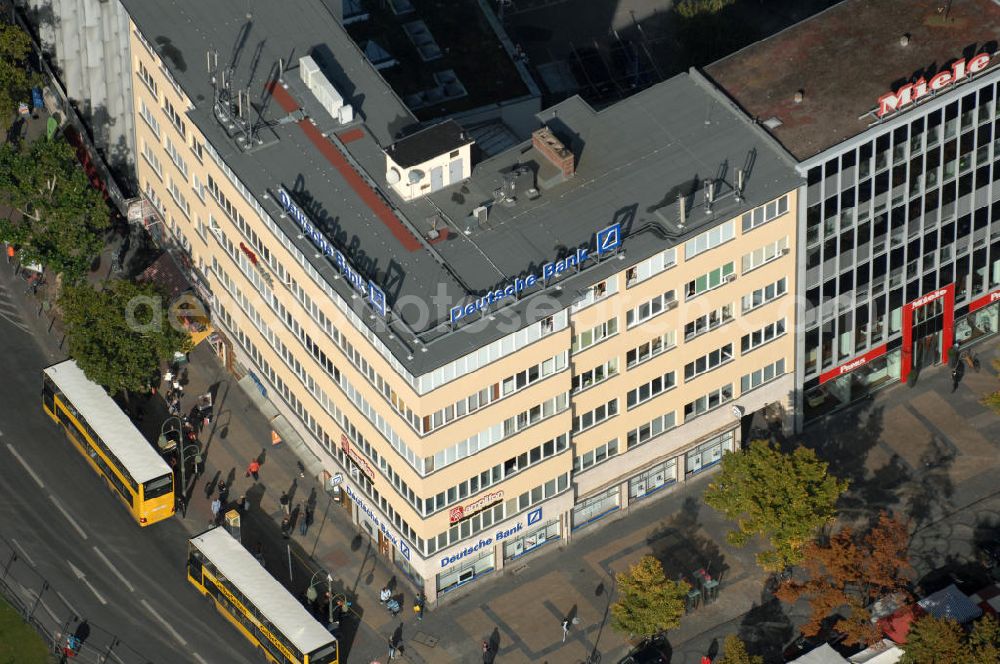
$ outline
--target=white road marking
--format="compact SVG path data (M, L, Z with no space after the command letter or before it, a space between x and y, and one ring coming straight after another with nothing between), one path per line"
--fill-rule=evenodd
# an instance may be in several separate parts
M187 642L167 620L165 620L144 598L140 601L144 607L163 625L180 644L182 646L187 647Z
M105 563L124 585L128 588L129 592L134 592L134 587L124 576L112 562L106 557L104 553L100 551L98 546L92 547L95 552Z
M31 332L29 328L24 324L15 320L10 316L6 313L0 312L0 317L10 323L10 324L24 332L29 333Z
M74 528L84 541L89 538L86 533L61 504L52 494L48 494L48 497Z
M86 585L102 604L106 605L107 601L103 598L93 585L86 579L84 573L69 561L67 561L74 574L80 581Z
M56 615L52 609L46 604L44 600L41 600L41 604L42 606L54 622L58 624L63 619Z
M38 485L39 487L44 489L45 485L39 477L21 456L15 448L9 443L5 444L11 453L18 461L22 465L26 471Z
M80 614L65 597L63 594L56 590L57 597L58 596L66 606L75 616L79 617Z
M27 552L17 540L12 537L10 539L15 546L23 557L27 560L32 567L37 567L33 560Z
M202 664L208 664L208 662L201 656L196 652L192 652L192 657Z

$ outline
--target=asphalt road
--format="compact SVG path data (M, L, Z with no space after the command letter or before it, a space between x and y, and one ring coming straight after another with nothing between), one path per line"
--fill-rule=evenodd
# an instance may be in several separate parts
M4 264L0 270L0 343L4 360L4 378L0 383L0 573L44 626L57 625L72 632L86 619L84 649L78 662L97 662L110 651L108 662L172 664L180 661L201 664L260 661L250 645L186 580L184 565L187 531L173 519L141 529L40 408L40 371L53 361L32 335L45 335L44 325L38 325L35 312L18 307L24 282L12 282L10 268Z

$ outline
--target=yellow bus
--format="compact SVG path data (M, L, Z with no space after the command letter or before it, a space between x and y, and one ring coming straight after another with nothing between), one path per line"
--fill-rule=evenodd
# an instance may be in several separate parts
M189 540L187 567L188 580L204 595L211 597L218 611L237 627L252 644L263 652L267 660L275 664L339 664L338 642L238 541L223 528L215 527Z
M125 504L139 525L145 526L171 517L175 511L174 478L170 467L101 387L89 380L73 360L68 360L43 370L42 408L57 423L61 425L67 437L112 490Z

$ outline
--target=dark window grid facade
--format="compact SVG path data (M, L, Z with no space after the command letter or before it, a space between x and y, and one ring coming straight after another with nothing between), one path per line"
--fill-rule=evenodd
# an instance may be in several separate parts
M884 343L899 345L902 305L953 280L956 284L956 308L1000 285L1000 185L995 184L1000 177L1000 115L996 101L998 72L991 72L933 101L904 113L806 164L807 182L802 202L804 219L803 302L804 380L806 388L816 385L819 374Z

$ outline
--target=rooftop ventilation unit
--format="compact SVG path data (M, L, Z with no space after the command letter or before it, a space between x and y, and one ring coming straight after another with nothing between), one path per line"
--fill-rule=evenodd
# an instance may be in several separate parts
M349 104L345 104L342 96L324 75L313 58L307 55L299 59L299 70L301 79L332 118L342 125L353 121L353 109Z

